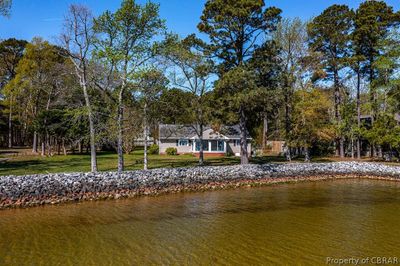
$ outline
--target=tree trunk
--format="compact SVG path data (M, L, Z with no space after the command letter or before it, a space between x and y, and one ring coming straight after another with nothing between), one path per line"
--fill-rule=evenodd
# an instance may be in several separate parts
M118 106L118 115L117 119L118 129L118 142L117 146L118 160L118 171L119 173L123 171L124 169L124 163L123 144L123 110L122 101L123 89L122 87L119 93Z
M82 154L82 140L79 140L78 145L78 153L81 154Z
M118 161L118 172L122 172L124 169L124 163L123 144L123 110L122 106L118 106L118 116L117 120L118 126L118 141L117 145Z
M359 67L357 70L357 102L356 100L357 108L357 121L358 129L362 128L361 127L361 102L360 93L361 79L361 75ZM358 133L357 140L357 159L360 160L361 158L361 140L359 135Z
M38 147L37 141L38 143L38 135L36 129L33 134L33 140L32 151L33 153L37 153L38 152L37 145Z
M47 153L50 157L51 155L51 149L50 142L50 138L48 133L46 133L45 143L47 151Z
M354 153L354 140L352 136L351 141L351 158L354 159L355 158Z
M339 108L341 101L340 91L339 84L339 79L337 70L334 70L334 91L335 105L334 103L335 117L336 121L339 125L341 122L341 116ZM342 136L342 134L340 131L340 136L338 140L337 141L337 149L336 154L340 156L342 159L344 156L344 140Z
M263 118L263 133L262 137L263 137L262 143L262 147L263 153L266 151L267 147L267 140L268 126L268 122L267 115L268 114L264 113Z
M97 172L97 159L96 155L95 136L95 131L94 126L93 115L90 102L88 93L87 89L86 80L82 80L84 81L81 84L83 89L85 101L88 113L89 126L90 136L90 141L91 161L91 171L93 172Z
M8 127L8 148L12 148L13 141L12 134L12 96L10 96L10 103L9 110Z
M383 153L382 146L380 145L378 145L378 156L379 158L383 158Z
M62 145L63 153L66 157L67 153L67 152L65 144L65 140L63 137L62 141Z
M377 152L376 145L374 144L372 144L372 156L374 159L377 155Z
M291 147L289 147L285 142L286 148L285 154L286 156L286 160L290 162L291 162L292 157L291 154Z
M305 162L310 162L310 158L309 149L308 147L304 147L305 158Z
M240 146L240 151L241 163L242 165L247 164L249 163L247 147L247 137L246 122L247 124L245 112L243 107L241 106L239 111L240 113L240 120L239 125L241 133Z
M199 137L198 135L200 143L199 160L199 166L204 165L204 155L203 138L203 126L204 125L200 124Z
M289 86L289 82L287 81L287 77L285 78L286 84L284 85L285 91L284 97L285 103L285 138L286 142L285 144L287 148L286 151L286 157L287 161L291 161L292 157L291 153L291 149L287 143L288 141L291 128L290 110L291 104L291 96L290 89L291 91L291 86Z
M344 144L344 137L341 137L339 141L340 147L340 157L343 158L345 157Z
M372 115L371 113L372 119L372 125L373 125L376 118L377 113L376 110L377 106L376 105L376 94L374 84L375 77L374 74L374 69L373 64L374 66L374 60L372 56L369 60L370 62L369 70L370 76L369 75L370 83L370 92L369 90L370 96L370 103L372 108L371 109Z
M41 156L45 156L45 143L43 139L42 138L41 145Z
M147 143L148 134L147 125L147 103L145 103L144 106L144 122L143 120L144 126L144 170L147 170L148 168L148 160Z

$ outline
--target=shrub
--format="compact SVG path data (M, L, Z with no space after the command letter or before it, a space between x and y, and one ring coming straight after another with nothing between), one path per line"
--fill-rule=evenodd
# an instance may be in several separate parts
M170 147L166 149L166 153L169 155L177 155L177 149L172 147Z
M156 144L152 144L148 149L148 153L151 154L158 154L159 152L159 146Z

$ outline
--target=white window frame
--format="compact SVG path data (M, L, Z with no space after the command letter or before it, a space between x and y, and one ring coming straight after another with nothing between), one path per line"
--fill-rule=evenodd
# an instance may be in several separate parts
M189 143L189 139L179 139L178 142L178 146L180 147L187 146L191 145ZM186 144L182 144L181 141L184 142L186 142Z

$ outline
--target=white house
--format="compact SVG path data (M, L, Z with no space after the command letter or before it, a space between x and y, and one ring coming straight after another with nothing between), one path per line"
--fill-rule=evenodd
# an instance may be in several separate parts
M172 147L177 149L178 154L186 154L190 153L198 155L200 150L200 143L195 126L190 126L165 124L161 124L159 127L159 154L165 154L167 148ZM205 156L223 156L229 154L240 156L240 133L239 126L235 125L236 126L221 126L220 130L217 131L208 126L204 127L203 134L203 151ZM251 138L248 138L248 154L251 155Z

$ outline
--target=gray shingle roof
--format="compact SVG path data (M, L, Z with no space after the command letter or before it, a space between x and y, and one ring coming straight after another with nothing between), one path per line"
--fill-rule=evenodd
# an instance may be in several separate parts
M167 124L160 124L159 127L159 137L163 139L167 138L172 139L186 138L190 138L195 136L197 135L194 127L190 126L181 125Z
M159 126L159 139L172 139L189 138L196 137L197 135L196 131L194 126L188 125L161 124ZM240 130L238 124L233 126L222 126L219 133L231 139L236 139L240 138ZM203 130L206 131L212 128L209 126L205 126Z

